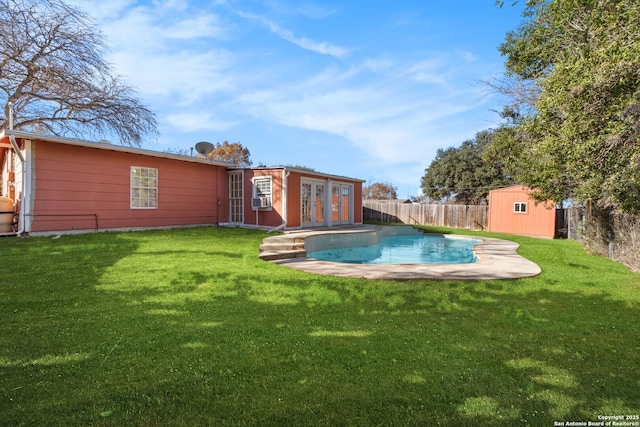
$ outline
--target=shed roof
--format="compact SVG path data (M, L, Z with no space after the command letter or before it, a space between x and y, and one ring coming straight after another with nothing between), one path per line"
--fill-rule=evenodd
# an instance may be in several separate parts
M505 187L498 188L490 190L490 192L509 191L525 191L530 192L533 190L529 187L524 185L518 184L517 185L513 185Z

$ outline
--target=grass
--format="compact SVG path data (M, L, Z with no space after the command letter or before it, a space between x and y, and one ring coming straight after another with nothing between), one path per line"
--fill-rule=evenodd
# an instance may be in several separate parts
M0 240L0 425L137 426L192 426L197 425L494 426L515 425L552 426L557 421L598 421L598 415L640 414L640 276L613 262L586 254L577 242L464 232L519 241L521 254L542 266L543 274L529 279L473 282L441 281L374 281L320 276L291 270L257 259L258 247L265 233L257 230L201 228L195 229ZM459 231L430 228L441 233Z

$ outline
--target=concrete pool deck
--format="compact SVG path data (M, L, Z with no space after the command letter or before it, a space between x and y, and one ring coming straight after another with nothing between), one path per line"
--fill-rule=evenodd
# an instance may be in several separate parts
M366 233L381 228L377 226L362 225L345 228L329 228L289 232L282 235L265 238L261 247L260 257L266 260L289 268L317 274L378 280L481 280L514 279L538 275L541 271L540 267L517 253L518 243L501 239L473 236L463 236L483 240L473 248L479 261L469 264L350 264L316 260L306 257L304 242L307 237L323 234Z

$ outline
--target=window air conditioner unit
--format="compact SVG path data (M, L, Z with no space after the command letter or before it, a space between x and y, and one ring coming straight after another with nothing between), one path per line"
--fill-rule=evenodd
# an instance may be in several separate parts
M254 209L265 208L270 207L269 202L267 197L256 197L252 198L252 208Z

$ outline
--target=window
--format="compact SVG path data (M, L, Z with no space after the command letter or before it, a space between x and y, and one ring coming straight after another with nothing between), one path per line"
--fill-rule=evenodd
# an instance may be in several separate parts
M272 199L272 179L269 175L269 177L261 177L253 179L253 199L261 199L261 205L258 207L271 207ZM254 204L254 208L259 206L255 205Z
M158 206L158 170L154 168L139 167L133 166L132 165L130 175L131 194L130 205L131 209L156 209Z
M527 202L515 202L514 205L514 213L527 213Z
M243 184L242 179L243 177L242 172L233 172L229 174L229 184L230 206L230 221L234 223L243 223Z

